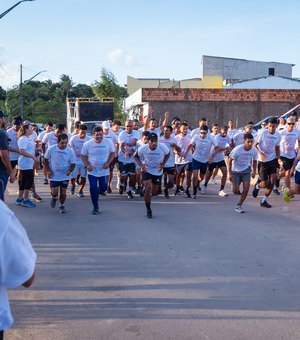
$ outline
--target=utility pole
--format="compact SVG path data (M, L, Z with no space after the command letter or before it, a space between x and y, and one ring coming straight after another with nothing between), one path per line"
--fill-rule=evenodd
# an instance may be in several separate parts
M24 0L20 1L8 9L2 13L0 15L0 19L4 17L6 15L12 10L20 4L20 3L30 1L36 1L34 0Z

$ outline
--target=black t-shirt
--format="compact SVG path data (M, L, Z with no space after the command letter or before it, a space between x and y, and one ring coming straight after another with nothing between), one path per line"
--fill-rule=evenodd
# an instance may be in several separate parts
M8 150L8 140L7 136L5 132L0 130L0 150ZM6 167L5 166L2 161L2 159L0 156L0 173L6 173L7 171Z

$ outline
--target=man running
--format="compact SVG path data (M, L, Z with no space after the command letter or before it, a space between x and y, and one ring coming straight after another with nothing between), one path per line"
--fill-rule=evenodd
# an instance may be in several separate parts
M232 183L233 187L233 193L235 194L239 193L239 187L242 182L243 189L239 201L236 206L235 211L239 213L243 213L245 212L242 205L246 198L250 187L251 176L254 179L256 175L258 152L253 146L253 135L245 133L244 136L244 144L236 146L231 152L228 158L228 165L229 179Z
M277 123L277 118L273 118L268 120L267 128L258 134L254 143L254 147L256 147L258 151L258 169L259 177L255 185L252 193L253 197L257 197L260 188L265 188L265 194L259 203L261 207L269 208L273 207L267 201L267 200L273 189L276 180L277 172L278 160L280 156L280 142L281 138L280 133L276 131Z
M49 147L46 152L44 158L45 165L48 177L49 177L50 181L51 194L52 198L50 204L52 208L55 208L58 196L59 195L60 206L59 207L59 213L65 213L65 208L66 194L69 181L76 164L76 157L74 151L68 147L68 135L63 133L58 135L57 143Z
M156 193L158 189L161 179L163 173L163 169L169 157L170 153L168 147L162 143L158 143L158 138L156 133L150 133L148 137L148 143L140 147L137 152L135 156L135 160L140 166L142 170L142 178L144 186L144 201L146 206L147 212L146 218L152 218L151 201L151 197L152 193ZM143 159L143 162L140 160Z

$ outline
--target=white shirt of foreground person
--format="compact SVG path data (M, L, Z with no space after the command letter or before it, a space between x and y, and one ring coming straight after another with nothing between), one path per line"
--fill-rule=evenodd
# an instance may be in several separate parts
M31 278L35 270L35 265L37 256L31 245L25 230L13 212L0 200L0 271L0 330L4 331L11 327L13 319L10 309L7 289L20 286Z

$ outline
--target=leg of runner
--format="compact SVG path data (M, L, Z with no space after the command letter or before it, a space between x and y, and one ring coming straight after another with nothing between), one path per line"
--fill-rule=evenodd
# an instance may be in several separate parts
M152 188L152 180L150 179L148 180L143 181L144 187L144 201L146 206L147 212L146 218L152 218L151 202Z

